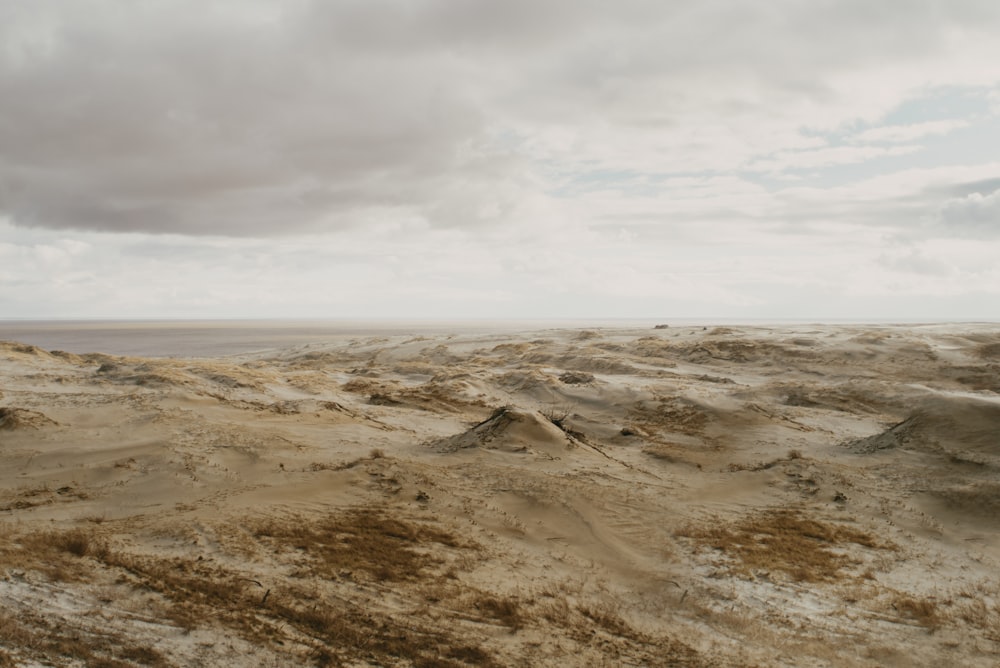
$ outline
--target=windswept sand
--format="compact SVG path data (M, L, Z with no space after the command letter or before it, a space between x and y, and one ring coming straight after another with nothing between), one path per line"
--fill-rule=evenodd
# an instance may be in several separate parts
M267 353L212 359L151 359L62 353L11 342L0 347L0 665L457 666L995 666L1000 655L1000 327L991 324L897 327L827 326L569 330L490 335L355 337Z

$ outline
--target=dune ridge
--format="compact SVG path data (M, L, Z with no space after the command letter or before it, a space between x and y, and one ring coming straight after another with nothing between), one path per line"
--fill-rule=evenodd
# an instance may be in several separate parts
M87 665L712 666L995 665L1000 639L1000 332L995 324L911 326L677 327L341 337L291 348L216 358L151 358L49 351L21 342L0 342L0 610L0 665Z

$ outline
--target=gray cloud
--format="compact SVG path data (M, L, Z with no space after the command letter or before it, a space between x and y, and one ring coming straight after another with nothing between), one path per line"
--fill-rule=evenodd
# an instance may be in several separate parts
M998 9L993 2L866 2L778 2L765 11L745 3L571 2L342 1L338 2L121 3L96 0L19 2L0 0L0 213L25 226L192 234L269 235L310 230L332 230L397 217L421 218L431 225L499 224L511 218L524 197L547 191L538 174L557 161L622 162L630 157L611 154L636 132L673 164L722 168L728 161L752 158L754 139L725 128L742 118L797 130L796 107L831 103L834 75L871 63L930 57L944 45L947 25L986 33L997 25ZM737 146L735 156L710 157L720 144ZM570 134L566 147L550 137L561 130Z
M391 60L326 44L304 16L281 17L256 26L235 5L233 11L211 13L193 5L173 14L150 10L159 4L127 5L82 3L29 29L27 18L6 27L8 47L0 75L3 122L0 126L0 201L4 210L21 224L119 230L256 234L328 223L343 224L344 214L358 208L420 206L442 174L461 180L459 150L482 131L477 111L446 84L451 66L429 52Z
M943 223L951 232L956 233L960 236L991 237L1000 237L1000 188L986 195L975 192L961 198L955 198L947 201L941 208L940 216Z

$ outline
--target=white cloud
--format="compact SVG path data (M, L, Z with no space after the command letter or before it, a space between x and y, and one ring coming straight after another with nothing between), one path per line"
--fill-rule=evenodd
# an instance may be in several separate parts
M865 147L845 146L830 147L814 150L781 152L772 157L756 160L750 163L747 168L754 171L769 172L783 172L789 170L814 169L837 165L856 164L879 158L904 155L920 151L920 146L908 145L906 146L880 147L863 146Z
M855 135L852 139L857 142L868 143L896 143L911 142L929 136L945 135L957 129L968 127L970 123L965 120L944 120L942 121L931 121L906 125L894 125L871 128Z
M889 251L879 259L885 267L895 271L935 277L946 277L955 273L955 268L940 259L930 256L926 252L913 248L909 248L902 251Z

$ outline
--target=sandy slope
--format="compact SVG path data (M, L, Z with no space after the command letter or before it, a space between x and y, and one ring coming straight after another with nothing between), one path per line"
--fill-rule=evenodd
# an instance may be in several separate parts
M805 665L993 666L1000 641L1000 328L983 325L913 327L674 328L651 330L550 330L519 335L355 338L256 355L218 359L156 360L51 352L16 343L0 344L0 665L559 665Z

